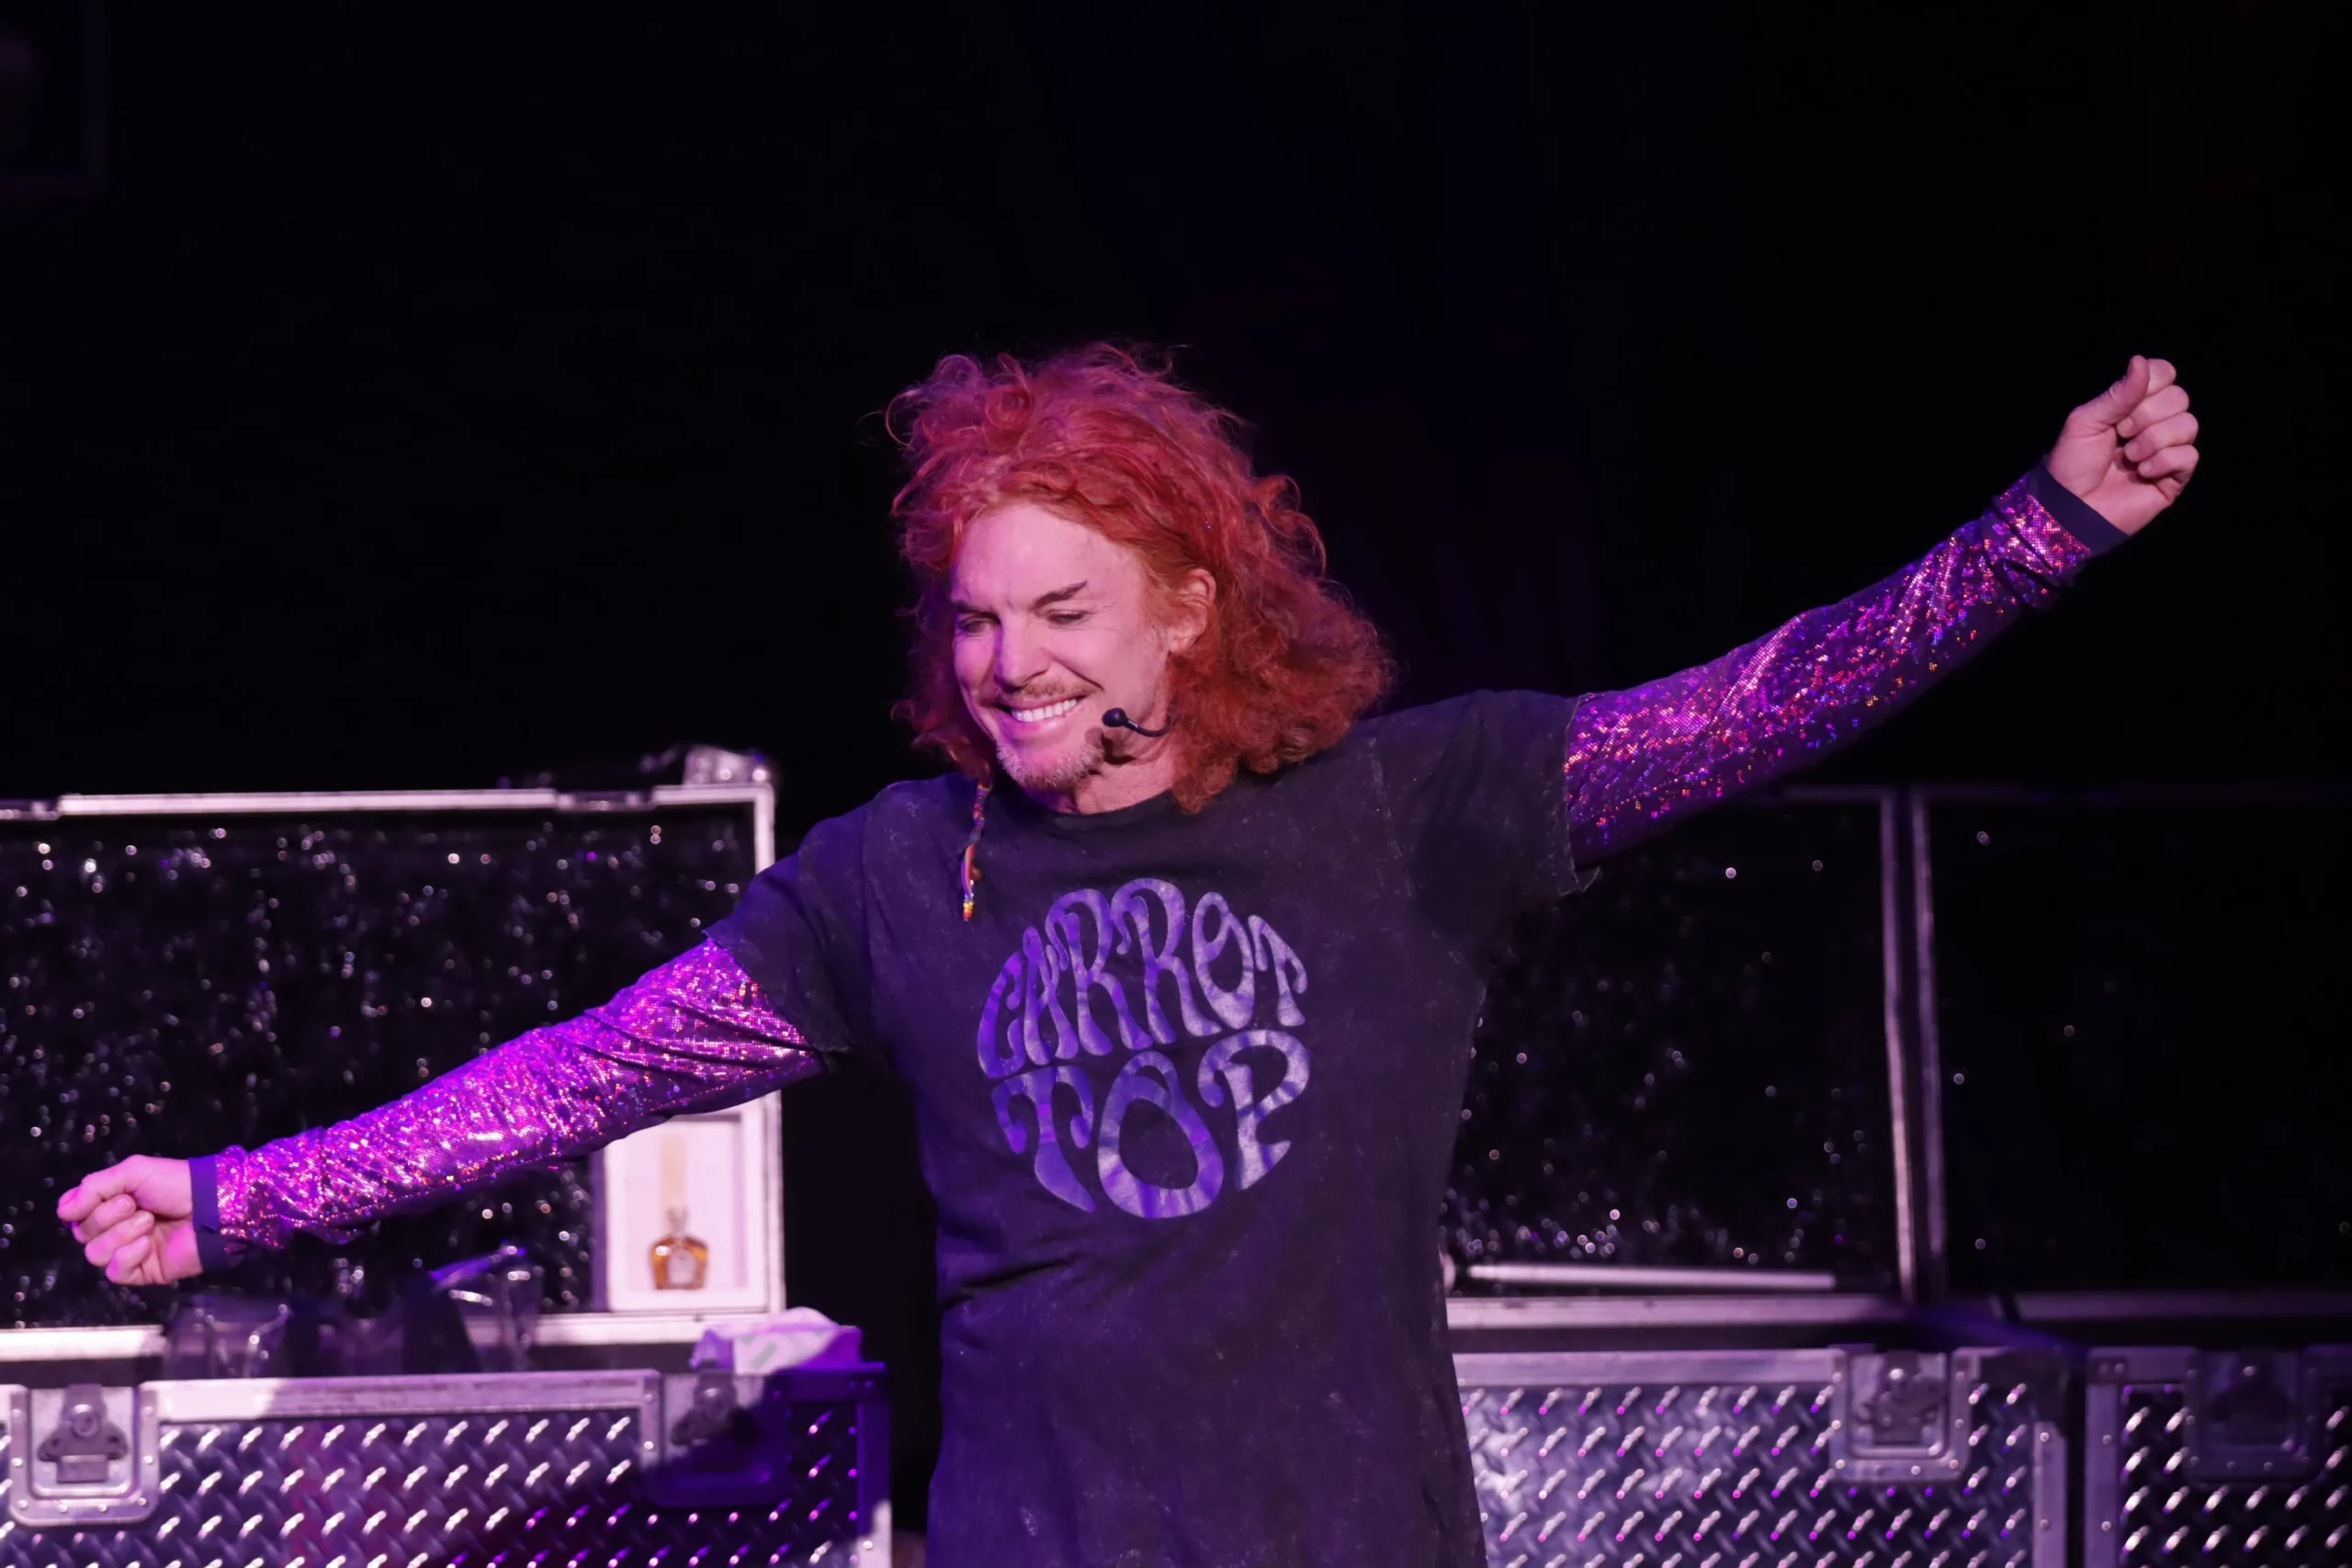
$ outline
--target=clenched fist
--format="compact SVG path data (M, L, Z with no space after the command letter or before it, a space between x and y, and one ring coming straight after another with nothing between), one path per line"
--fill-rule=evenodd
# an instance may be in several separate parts
M2127 535L2135 533L2178 498L2194 473L2199 457L2195 443L2199 427L2173 364L2134 355L2120 380L2069 414L2046 462L2051 476Z
M192 1190L188 1162L136 1156L90 1176L59 1200L57 1213L69 1225L91 1263L104 1268L107 1280L125 1285L159 1285L187 1278L200 1272L192 1212Z

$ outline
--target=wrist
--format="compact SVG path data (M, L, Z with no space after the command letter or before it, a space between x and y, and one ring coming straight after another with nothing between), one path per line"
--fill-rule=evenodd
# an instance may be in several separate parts
M224 1189L233 1213L241 1213L244 1187L245 1151L233 1145L216 1154L188 1160L191 1226L195 1237L199 1265L204 1271L211 1272L231 1267L245 1248L242 1243L232 1238L224 1227L223 1205Z
M2027 476L2028 491L2057 524L2096 556L2109 551L2124 542L2130 536L2055 476L2046 459Z

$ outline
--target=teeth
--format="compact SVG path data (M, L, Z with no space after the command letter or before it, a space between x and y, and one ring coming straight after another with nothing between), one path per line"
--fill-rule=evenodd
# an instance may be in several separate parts
M1071 698L1035 708L1009 710L1014 720L1023 723L1042 723L1072 711L1079 705L1079 699Z

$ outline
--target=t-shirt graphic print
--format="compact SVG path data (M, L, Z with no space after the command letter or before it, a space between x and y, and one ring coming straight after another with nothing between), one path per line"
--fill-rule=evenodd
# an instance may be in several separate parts
M1164 878L1139 877L1107 892L1088 886L1061 894L1000 966L978 1014L978 1059L1003 1138L1015 1155L1034 1148L1033 1174L1047 1192L1086 1213L1096 1209L1095 1190L1124 1212L1148 1220L1181 1219L1211 1206L1229 1182L1245 1190L1266 1178L1291 1147L1267 1128L1268 1119L1306 1093L1312 1073L1301 1000L1309 987L1308 970L1293 947L1262 915L1238 916L1224 895L1212 889L1193 897ZM1123 1128L1153 1110L1178 1127L1190 1151L1191 1176L1181 1182L1134 1168L1124 1156ZM1166 1050L1182 1039L1212 1041L1189 1080ZM1201 1111L1231 1106L1230 1141L1221 1144Z

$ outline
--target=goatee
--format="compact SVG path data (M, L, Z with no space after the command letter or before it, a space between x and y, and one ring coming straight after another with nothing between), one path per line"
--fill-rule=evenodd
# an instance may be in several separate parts
M1043 794L1067 794L1100 770L1104 761L1104 747L1100 732L1091 733L1077 750L1055 759L1032 763L1022 758L1015 748L1000 748L997 759L1008 776L1023 789Z

